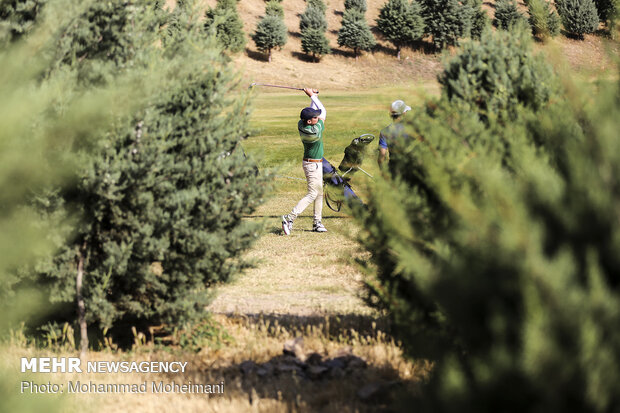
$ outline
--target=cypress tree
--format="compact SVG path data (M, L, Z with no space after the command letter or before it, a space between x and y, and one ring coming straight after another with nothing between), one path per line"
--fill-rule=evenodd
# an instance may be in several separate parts
M560 33L560 18L556 12L552 10L549 3L545 0L528 0L528 9L530 16L529 21L533 34L544 40L550 37L553 37Z
M472 9L462 4L457 0L422 0L427 33L432 36L434 45L438 50L458 43L458 39L466 37L470 35L472 24Z
M342 25L338 33L338 42L339 46L344 46L353 49L355 57L357 61L359 51L369 51L376 45L376 41L366 21L364 14L355 9L345 10L342 22Z
M243 30L243 23L240 18L237 9L235 0L218 0L217 4L215 8L210 8L206 11L205 18L205 28L207 31L214 27L216 36L222 47L234 53L241 51L244 48L246 41Z
M252 35L252 39L259 50L268 54L268 62L272 62L272 49L284 46L287 40L287 29L282 19L273 15L265 15L260 20L257 25L255 32Z
M284 19L284 11L280 1L275 0L271 0L267 2L265 11L265 15L274 15L282 19Z
M495 36L487 36L484 41L479 43L473 42L464 45L462 52L445 65L445 69L438 77L443 92L453 106L459 107L466 111L476 113L487 123L492 117L503 121L515 119L522 106L534 111L542 109L556 92L557 86L552 72L541 56L533 56L531 50L531 42L528 34L523 31L516 31L511 34L503 32Z
M82 217L70 242L60 245L57 256L37 264L40 283L49 287L53 302L74 303L80 278L84 285L78 296L82 302L84 330L87 324L105 327L142 323L176 323L192 320L201 315L209 298L209 287L228 279L245 265L238 256L257 237L257 226L241 220L242 216L255 207L264 190L262 178L256 174L255 164L234 148L248 133L248 103L245 97L234 98L235 75L228 66L228 61L209 39L206 44L193 11L183 9L175 15L175 28L160 48L156 43L157 31L141 31L139 55L120 53L132 57L126 68L143 65L147 68L157 67L161 75L157 82L145 88L145 95L135 110L117 119L111 128L101 131L95 153L82 159L77 187L49 198L57 208L46 208L57 215L65 206L79 205ZM111 37L99 43L103 44L127 37L137 38L132 31L148 14L145 9L136 8L118 32L101 32ZM193 45L204 45L204 53L196 56Z
M344 4L345 10L351 10L355 9L363 14L365 14L367 10L367 5L366 0L345 0Z
M305 11L301 14L300 19L300 23L299 27L301 32L302 32L307 28L317 29L324 32L327 28L327 22L324 13L320 11L320 9L310 6L308 6Z
M421 15L421 8L417 0L413 0L410 4L405 0L389 0L381 9L378 19L376 21L378 29L386 39L396 47L397 53L397 57L400 61L400 56L402 47L410 44L420 39L424 33L424 21Z
M483 32L489 25L489 19L487 14L482 8L482 0L467 0L463 2L464 7L470 8L469 14L471 17L471 26L469 34L472 39L479 40Z
M579 39L583 39L585 34L592 33L597 29L599 21L597 10L593 0L558 0L556 6L564 27L567 31Z
M315 61L318 61L322 55L331 53L331 49L328 41L325 36L324 32L318 29L309 27L302 31L302 37L301 41L303 53L312 54Z
M300 17L300 28L302 36L301 43L303 52L307 54L312 54L314 60L318 61L322 55L331 53L328 40L325 36L325 32L327 28L327 22L325 16L325 7L321 0L316 0L313 2L308 2L306 10Z
M482 123L443 97L416 111L407 124L410 140L400 142L402 149L393 153L399 179L380 182L367 203L368 211L358 210L364 232L360 237L371 253L377 276L368 279L369 301L388 312L408 357L435 360L432 380L409 406L415 411L612 411L620 401L620 391L615 384L620 377L619 286L620 259L616 253L620 236L619 202L620 150L617 135L620 113L618 84L604 85L592 106L584 105L591 92L561 96L537 110L520 109L517 118L496 125ZM494 144L501 135L506 139L503 146Z
M505 30L509 29L516 24L521 21L525 21L525 16L518 11L517 6L515 0L499 0L496 4L494 17L493 24L497 27Z
M311 7L320 10L324 15L326 12L326 6L323 0L306 0L306 9L311 8Z

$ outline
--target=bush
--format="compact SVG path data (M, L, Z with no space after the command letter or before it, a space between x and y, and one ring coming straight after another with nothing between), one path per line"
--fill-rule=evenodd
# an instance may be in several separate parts
M324 32L319 29L311 28L306 28L302 33L302 37L301 41L302 47L302 51L307 54L312 54L313 58L318 61L322 55L331 53L331 49L328 41L325 36Z
M457 45L459 38L463 38L469 36L472 25L472 19L471 8L461 4L458 0L422 0L427 33L433 37L433 43L437 49L442 49L448 46Z
M327 29L327 22L324 13L319 9L309 6L300 17L300 31L304 31L305 29L310 28L319 30L323 32Z
M252 35L252 39L259 50L268 54L268 62L272 62L272 49L284 46L287 40L287 29L282 19L273 15L265 15L260 20L257 25L255 32Z
M515 0L499 0L496 4L494 21L494 25L499 28L506 30L508 30L513 26L520 22L525 21L525 16L518 11L517 6Z
M598 99L584 110L593 92L564 96L557 103L536 112L524 109L516 122L506 122L497 128L486 126L443 99L416 112L407 125L411 138L392 154L400 179L380 183L369 195L368 211L356 210L364 229L360 239L370 252L377 277L368 279L369 302L388 310L398 338L409 358L435 360L433 378L410 406L410 410L442 412L481 411L612 411L620 402L620 391L615 384L620 378L620 333L616 327L620 321L620 259L614 252L620 248L620 218L617 206L620 201L620 149L617 137L620 115L619 86L606 84L594 93ZM502 156L493 144L497 133L503 133L509 145ZM536 147L534 135L545 139L544 146ZM500 161L508 155L511 161L509 166Z
M486 34L479 43L471 42L464 45L462 51L446 65L444 72L440 74L438 79L443 88L443 94L456 106L479 114L481 118L487 122L491 119L507 120L514 119L522 106L535 110L540 110L557 90L552 71L541 56L533 56L531 50L531 41L528 34L522 30L515 33L501 32L494 35Z
M342 25L338 33L338 45L348 47L354 50L354 55L357 61L359 50L369 51L376 45L376 41L365 19L364 14L354 9L345 11L342 22Z
M593 0L558 0L556 4L559 14L565 29L570 33L576 37L582 39L584 34L593 33L598 27L599 20L597 10Z
M236 1L219 0L215 8L210 8L206 11L205 18L205 28L208 32L212 27L215 31L215 35L222 47L234 53L242 51L246 43L243 28L243 24L237 11L236 5Z
M528 0L529 21L533 35L545 40L550 37L554 37L560 33L560 19L557 13L551 9L549 3L545 0Z
M395 46L397 51L397 57L400 61L400 54L403 46L409 45L418 40L424 35L424 21L421 15L421 8L418 2L414 0L409 4L406 0L389 0L381 9L378 19L376 20L377 28L385 38Z
M364 14L367 10L367 5L366 0L345 0L344 4L345 10L356 10Z

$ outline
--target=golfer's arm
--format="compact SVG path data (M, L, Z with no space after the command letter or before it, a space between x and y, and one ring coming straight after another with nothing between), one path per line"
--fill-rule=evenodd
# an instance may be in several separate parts
M322 103L320 101L317 95L313 95L311 98L312 103L311 106L312 108L321 110L321 114L318 119L322 119L324 122L326 118L326 110Z

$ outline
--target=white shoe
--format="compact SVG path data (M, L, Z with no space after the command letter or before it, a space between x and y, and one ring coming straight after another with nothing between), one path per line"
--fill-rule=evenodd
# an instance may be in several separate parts
M288 215L283 215L282 218L282 229L285 235L290 235L293 225L293 220L290 219Z
M327 230L321 222L322 221L315 221L313 225L313 231L316 232L327 232Z

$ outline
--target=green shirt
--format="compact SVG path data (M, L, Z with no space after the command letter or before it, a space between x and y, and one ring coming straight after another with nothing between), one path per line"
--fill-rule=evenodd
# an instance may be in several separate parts
M316 125L309 125L301 120L298 123L298 129L301 140L304 146L304 159L322 159L324 154L323 141L322 135L324 130L324 125L323 120L319 119Z

